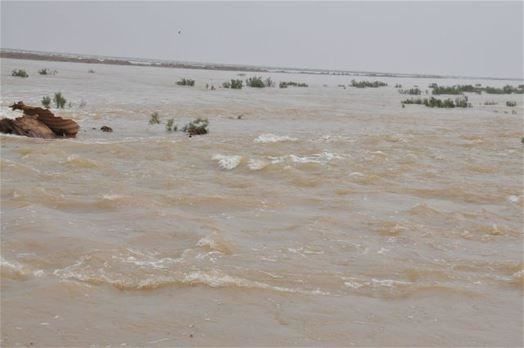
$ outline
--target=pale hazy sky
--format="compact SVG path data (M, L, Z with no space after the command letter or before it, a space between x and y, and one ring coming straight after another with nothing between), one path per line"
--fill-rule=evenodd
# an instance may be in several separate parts
M208 62L389 72L424 73L497 77L523 77L523 2L366 2L159 2L1 2L1 47L49 51Z

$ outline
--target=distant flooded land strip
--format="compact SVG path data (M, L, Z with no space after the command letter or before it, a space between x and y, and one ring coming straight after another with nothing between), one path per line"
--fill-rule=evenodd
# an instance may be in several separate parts
M155 59L111 57L64 53L41 52L4 48L0 50L0 58L50 61L116 65L140 66L189 69L258 72L264 72L327 75L386 77L413 78L460 79L507 80L523 81L523 78L493 77L450 76L446 75L405 73L395 73L364 71L334 70L325 69L269 67L233 64L200 63L196 62L179 62Z

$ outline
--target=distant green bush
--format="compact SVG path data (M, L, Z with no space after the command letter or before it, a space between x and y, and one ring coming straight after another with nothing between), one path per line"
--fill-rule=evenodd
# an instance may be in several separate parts
M280 82L279 85L280 88L287 88L288 86L299 87L307 87L309 86L305 83L300 83L292 81L286 81L288 82L283 81L285 82ZM342 86L345 88L345 87L343 84ZM340 88L340 85L339 86Z
M200 135L207 134L208 132L208 128L209 122L207 119L197 118L197 119L187 124L183 127L182 131L190 135L190 136L195 135Z
M375 88L387 86L387 83L385 83L381 81L376 81L372 82L368 81L361 81L351 80L351 85L352 87L361 88Z
M194 86L195 82L194 80L190 79L189 79L184 78L176 82L177 85L182 86Z
M469 103L467 97L460 98L456 98L454 101L450 98L443 100L432 97L430 99L426 98L408 99L401 102L402 105L411 104L416 104L425 105L426 107L437 108L451 108L460 107L462 108L471 107L471 103Z
M90 69L89 68L88 73L94 73L96 72L92 69Z
M507 85L501 88L491 87L489 86L484 88L485 92L489 94L514 94L512 93L519 94L524 94L524 85L519 85L518 87L514 87L509 85Z
M29 77L29 76L25 70L21 69L16 70L16 69L12 71L11 76L25 78Z
M223 87L225 88L238 89L242 89L243 85L243 81L238 79L232 79L229 81L227 81L223 83Z
M517 104L517 102L515 101L506 101L506 106L511 107L515 107Z
M37 72L41 75L56 75L57 73L57 71L55 70L50 70L46 68L42 68L44 69L41 69Z
M178 129L178 126L174 124L174 118L172 118L168 120L166 124L166 131L170 132L175 131L175 133Z
M484 105L497 105L498 103L494 101L486 101L485 100Z
M246 80L246 86L254 88L264 88L265 86L264 82L261 77L253 76L255 77L251 77Z
M159 124L161 123L159 114L157 113L159 112L153 112L150 116L149 124L152 125Z
M437 95L443 95L441 94L450 95L457 95L462 94L465 92L472 93L476 93L480 94L482 92L482 88L473 86L474 85L457 85L448 87L444 86L437 86L437 85L431 88L433 88L432 94Z
M42 104L45 108L49 108L51 103L51 98L48 96L44 96L41 101Z
M53 101L54 101L56 108L64 108L66 104L67 100L62 96L61 92L56 92L54 95Z
M401 84L397 84L396 83L395 88L402 88L402 85Z
M264 82L265 87L274 87L275 85L275 84L269 76Z
M419 95L423 92L418 88L413 88L409 89L400 89L397 91L401 94L415 95Z

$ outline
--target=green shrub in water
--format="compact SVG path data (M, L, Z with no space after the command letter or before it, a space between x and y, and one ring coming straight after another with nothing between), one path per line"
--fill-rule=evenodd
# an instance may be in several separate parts
M56 108L64 108L66 104L67 100L62 96L61 92L56 92L54 95L53 101L54 101Z
M150 125L160 124L160 117L158 113L159 112L155 112L151 114L149 122Z

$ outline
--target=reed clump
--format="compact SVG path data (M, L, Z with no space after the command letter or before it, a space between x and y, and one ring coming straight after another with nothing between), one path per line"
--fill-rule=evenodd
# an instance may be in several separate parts
M182 79L176 82L177 85L182 86L188 86L193 87L195 83L195 81L191 79L182 78Z
M469 103L467 97L457 98L454 100L448 98L443 100L432 97L430 98L416 98L407 99L401 102L402 105L416 104L421 105L425 105L426 107L437 108L453 108L457 107L464 108L471 107L471 103Z
M310 87L305 83L290 81L282 81L284 82L280 82L279 85L280 88L286 88L290 86L295 87Z
M191 136L196 135L201 135L206 134L210 131L208 129L209 123L208 119L198 118L193 121L190 122L183 127L182 131L186 133Z
M21 69L14 69L11 74L11 76L16 77L26 78L30 76L28 74L25 70Z
M352 87L361 88L375 88L387 86L387 83L380 81L372 81L374 82L368 81L361 81L351 80L351 85Z

